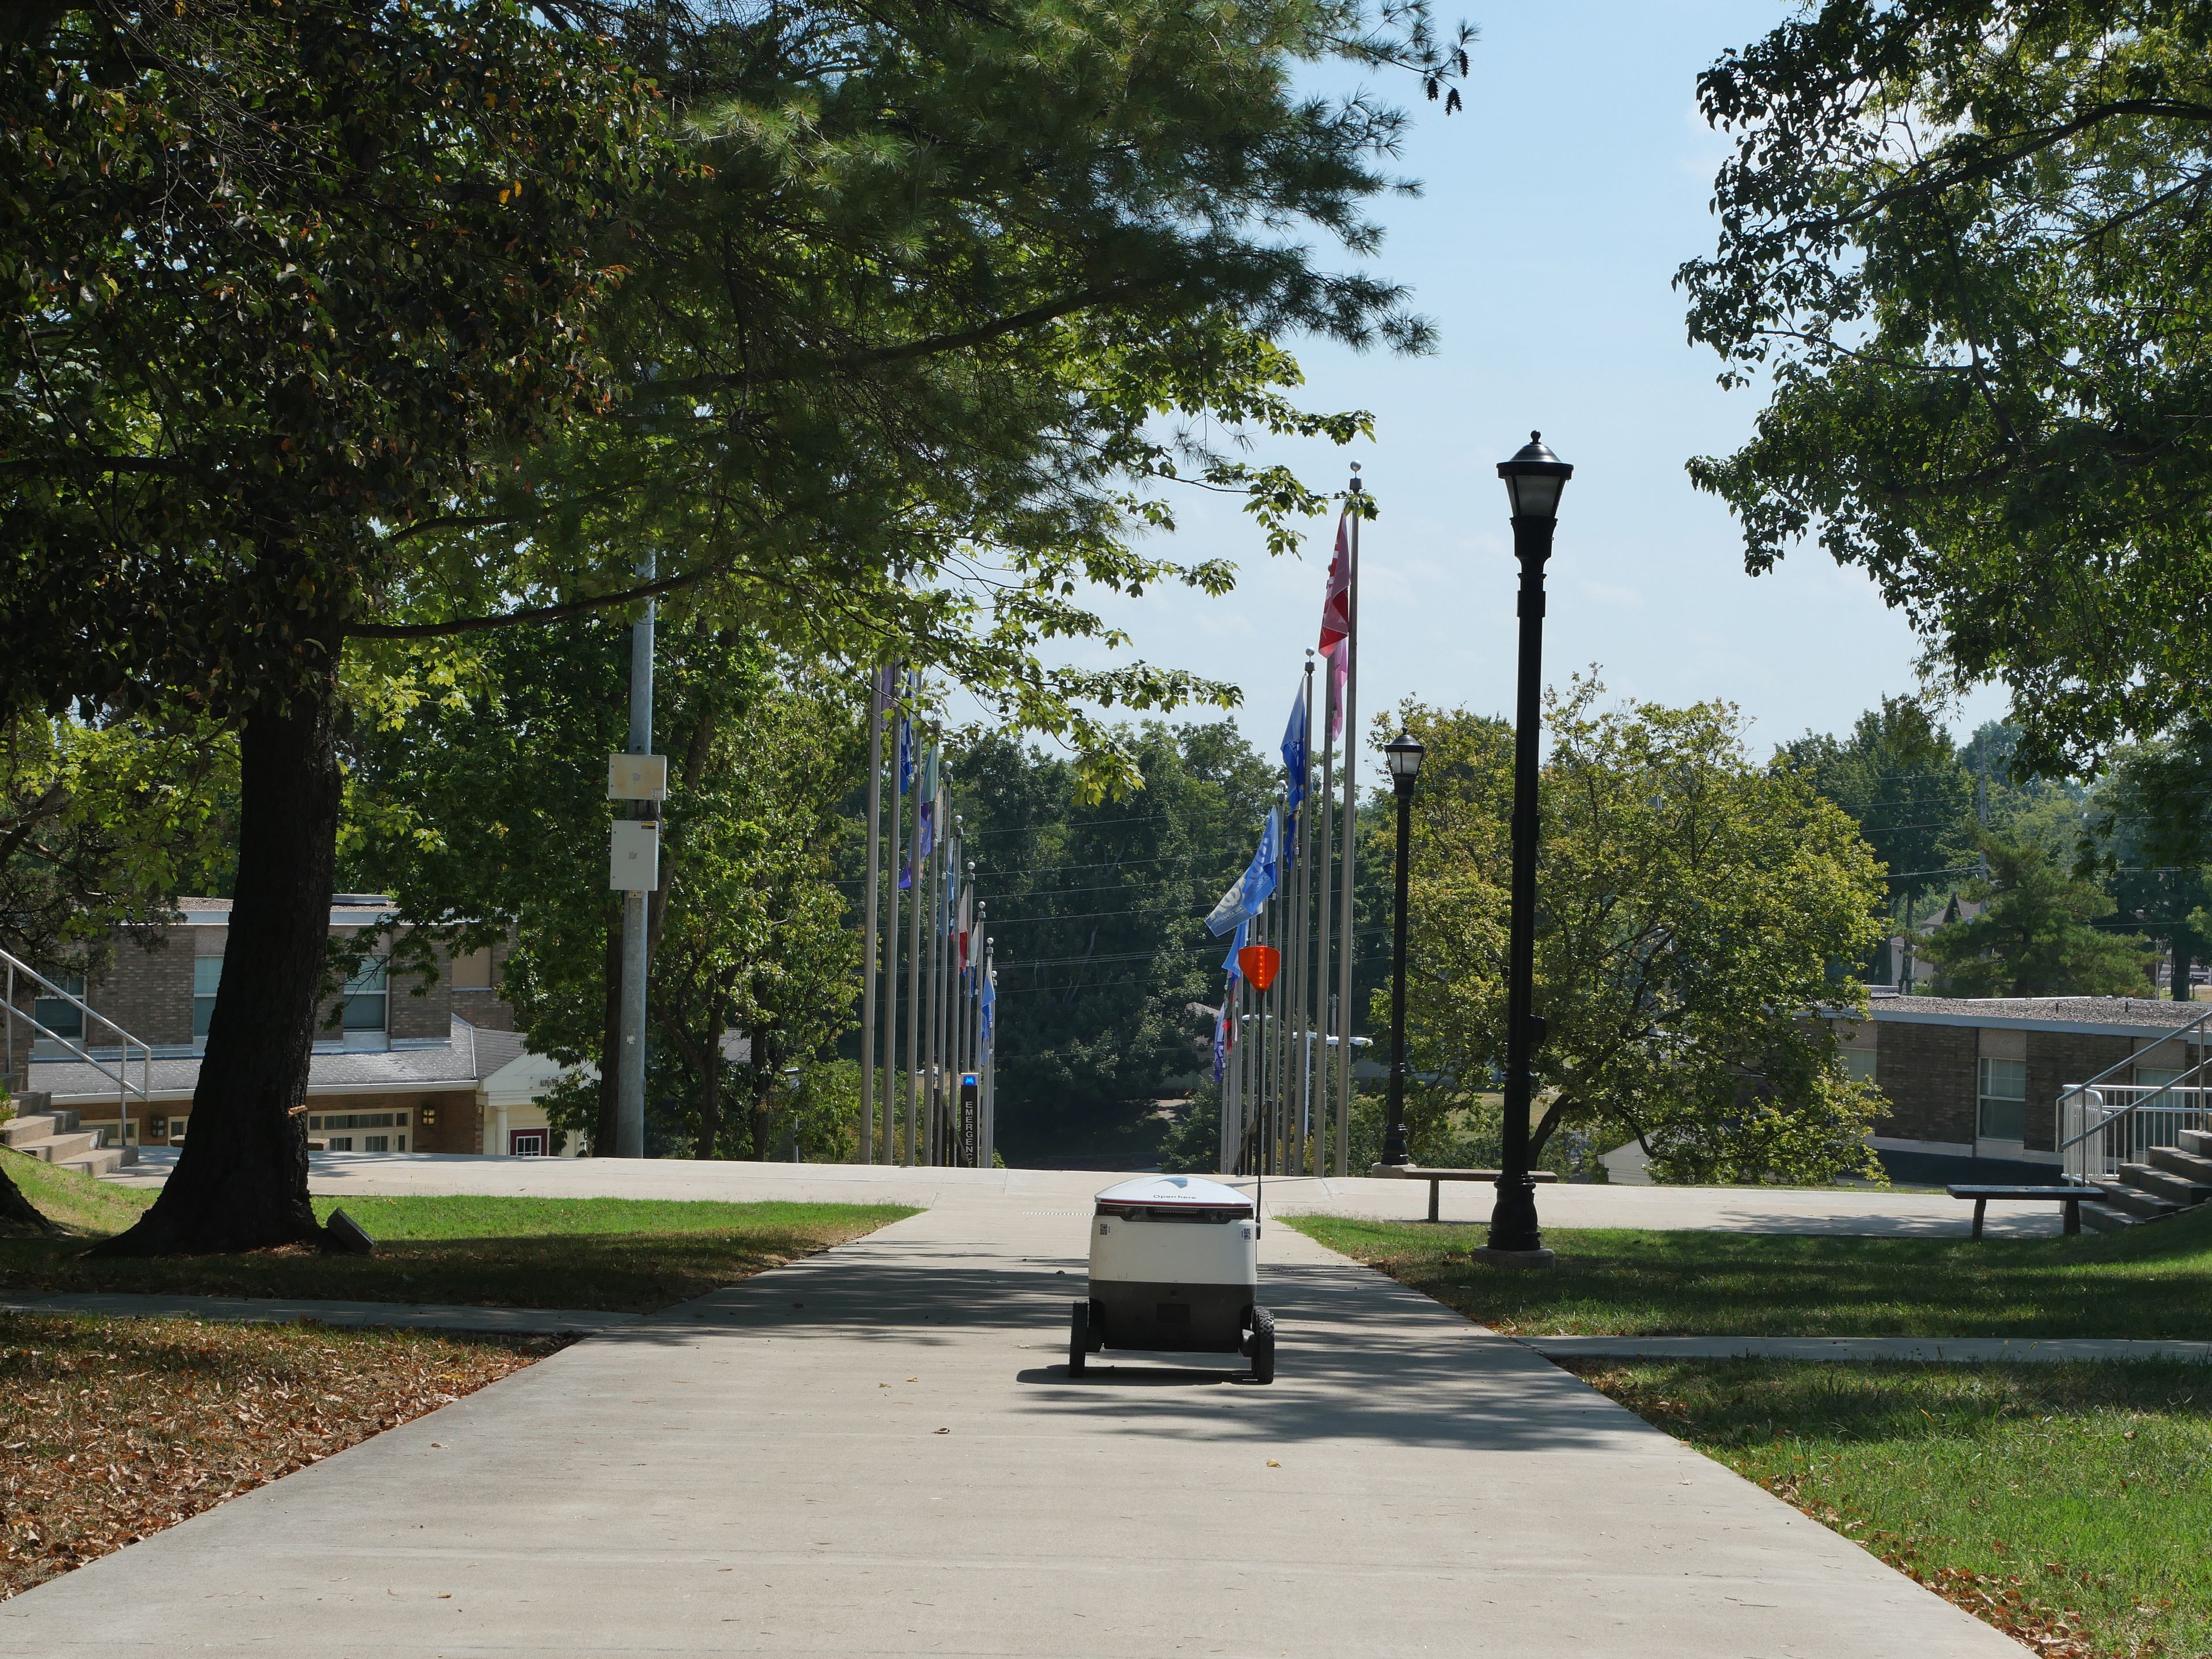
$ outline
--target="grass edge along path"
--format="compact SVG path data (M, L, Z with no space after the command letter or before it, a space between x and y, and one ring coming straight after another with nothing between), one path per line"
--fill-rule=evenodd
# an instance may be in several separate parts
M35 1206L73 1231L64 1238L0 1237L0 1289L20 1292L106 1291L396 1302L653 1313L855 1237L917 1212L907 1206L464 1196L317 1199L319 1216L341 1206L380 1243L369 1258L323 1255L307 1245L227 1255L113 1261L87 1259L87 1243L125 1227L154 1196L8 1153L8 1168Z
M0 1314L0 1601L445 1405L568 1346L569 1338L483 1336L299 1325L235 1325L187 1320Z
M1626 1362L1566 1361L1566 1369L1646 1419L1875 1553L1886 1563L2050 1659L2146 1659L2212 1652L2212 1366L2165 1361L2044 1365L1858 1364L1763 1360Z
M1909 1238L1624 1230L1547 1230L1559 1264L1541 1273L1490 1267L1468 1257L1481 1232L1462 1225L1307 1215L1284 1218L1315 1241L1376 1268L1487 1327L1510 1335L1615 1335L2204 1338L2212 1329L2212 1205L2152 1224L2113 1234L2035 1239Z

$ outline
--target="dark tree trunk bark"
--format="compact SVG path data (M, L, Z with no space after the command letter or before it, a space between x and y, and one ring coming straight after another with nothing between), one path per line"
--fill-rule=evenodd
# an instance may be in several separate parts
M592 1156L611 1156L617 1143L617 1069L621 1042L620 990L622 974L622 902L618 894L603 913L607 916L603 1037L599 1069L597 1116L592 1141Z
M0 1234L25 1234L50 1235L60 1230L33 1206L15 1185L3 1165L0 1165Z
M755 1161L769 1161L768 1145L770 1118L769 1097L776 1072L776 1055L769 1041L769 1030L765 1026L754 1028L751 1042L753 1096L751 1105L751 1135Z
M334 684L327 680L295 696L289 712L252 714L241 732L239 863L222 973L191 1112L191 1133L173 1171L151 1209L130 1231L97 1247L94 1254L128 1256L237 1251L317 1238L321 1234L309 1201L304 1105L312 1047L323 989L341 781L334 741Z
M694 1156L700 1160L711 1160L717 1157L717 1146L722 1115L720 1104L721 1063L720 1032L724 1018L724 1004L715 1001L707 1022L706 1038L697 1061L701 1074L701 1097L699 1126Z

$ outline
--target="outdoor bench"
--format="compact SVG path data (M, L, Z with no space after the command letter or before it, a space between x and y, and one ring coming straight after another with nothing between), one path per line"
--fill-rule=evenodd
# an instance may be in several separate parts
M1439 1221L1440 1185L1445 1182L1474 1182L1495 1185L1501 1172L1496 1170L1437 1168L1377 1164L1370 1168L1370 1176L1429 1182L1430 1188L1427 1219L1431 1222ZM1556 1182L1559 1178L1555 1171L1534 1170L1529 1173L1533 1181L1539 1183Z
M1994 1200L2057 1200L2063 1206L2063 1232L2069 1237L2080 1234L2080 1203L2100 1199L2104 1194L2095 1187L2071 1182L2064 1185L2044 1184L2002 1185L1959 1184L1947 1187L1948 1194L1956 1199L1972 1199L1974 1203L1972 1237L1978 1240L1983 1237L1986 1203Z

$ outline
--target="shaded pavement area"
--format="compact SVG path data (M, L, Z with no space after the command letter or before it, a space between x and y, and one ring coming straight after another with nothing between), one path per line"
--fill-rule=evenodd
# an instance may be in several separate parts
M951 1204L655 1318L590 1339L450 1406L0 1606L0 1654L51 1657L179 1650L324 1655L611 1654L1316 1655L2018 1656L2014 1644L1537 1357L1278 1224L1263 1239L1264 1295L1281 1322L1280 1381L1260 1388L1223 1369L1109 1352L1084 1381L1065 1373L1066 1305L1084 1287L1080 1207Z

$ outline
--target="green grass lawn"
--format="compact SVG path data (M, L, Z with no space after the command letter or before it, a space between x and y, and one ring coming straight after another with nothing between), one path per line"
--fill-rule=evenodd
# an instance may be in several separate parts
M5 1167L36 1207L74 1231L65 1238L0 1238L0 1290L131 1291L394 1301L646 1312L665 1308L915 1213L906 1206L479 1197L346 1198L342 1206L380 1243L374 1257L325 1256L305 1246L239 1255L143 1261L87 1259L88 1242L123 1230L154 1200L152 1191L116 1187L9 1153ZM317 1212L325 1217L340 1200L317 1200Z
M1868 1365L1753 1361L1634 1363L1590 1361L1572 1369L1643 1416L1840 1531L1956 1602L2049 1655L2179 1656L2212 1653L2212 1368L2163 1363L2048 1365Z
M1299 1216L1289 1223L1323 1244L1370 1264L1491 1328L1517 1334L1717 1334L2202 1338L2212 1337L2212 1206L2112 1235L2028 1240L1899 1239L1617 1230L1547 1231L1559 1265L1546 1272L1479 1266L1467 1254L1482 1236L1468 1227Z

